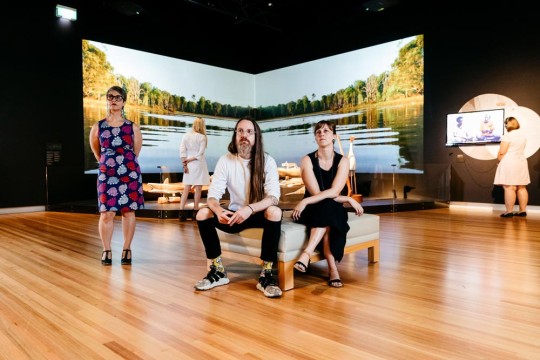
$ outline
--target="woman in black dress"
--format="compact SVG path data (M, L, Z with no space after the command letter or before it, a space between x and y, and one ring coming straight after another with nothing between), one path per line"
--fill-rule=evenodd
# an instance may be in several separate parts
M348 214L344 204L348 203L354 210L357 216L363 214L363 208L357 201L347 195L346 183L349 172L349 160L334 150L334 144L336 137L335 123L323 120L315 124L314 133L318 148L317 150L304 156L301 161L301 175L306 189L304 197L295 207L292 214L293 220L307 226L309 233L309 242L294 266L299 272L306 272L309 266L310 258L316 248L322 246L322 251L328 263L329 277L328 285L332 287L342 287L343 283L340 279L336 263L342 260L347 233L350 228L348 224Z

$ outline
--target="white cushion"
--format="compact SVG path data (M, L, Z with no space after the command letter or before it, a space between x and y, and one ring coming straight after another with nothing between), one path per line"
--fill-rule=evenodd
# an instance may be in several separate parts
M304 248L308 238L305 226L292 221L291 216L292 211L284 211L282 224L280 241L278 247L278 260L286 262L297 259ZM260 256L260 251L262 235L262 228L251 228L241 232L230 234L217 229L218 235L221 241L222 250L258 257ZM347 239L346 246L356 245L360 243L379 239L379 216L372 214L365 214L358 216L351 212L348 213L350 229L347 235Z

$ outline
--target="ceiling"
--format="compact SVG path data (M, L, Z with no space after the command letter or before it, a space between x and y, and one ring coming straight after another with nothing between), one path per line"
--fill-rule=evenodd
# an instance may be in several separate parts
M167 26L172 29L187 16L201 21L201 25L218 23L220 28L227 27L227 30L234 28L246 31L276 33L304 32L315 27L334 24L352 17L358 18L363 15L366 19L369 14L388 10L407 1L403 0L343 0L325 1L303 0L180 0L163 2L159 1L137 0L106 0L102 2L103 8L114 10L123 15L141 18L148 23L152 22Z
M345 52L418 33L415 20L420 12L421 0L237 0L102 0L98 1L78 0L57 0L60 4L76 8L78 12L77 24L86 38L159 54L252 73L257 73Z

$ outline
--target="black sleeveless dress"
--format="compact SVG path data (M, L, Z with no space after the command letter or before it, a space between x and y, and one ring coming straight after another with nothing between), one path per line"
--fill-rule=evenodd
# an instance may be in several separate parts
M341 261L344 254L344 249L346 241L346 235L350 228L348 224L348 214L343 204L337 202L332 199L325 199L317 203L307 205L300 217L296 222L303 224L307 227L308 236L311 228L330 226L330 249L337 262ZM328 170L321 169L315 152L308 154L311 160L313 166L313 170L321 191L330 188L337 171L342 155L335 151L332 167ZM322 240L317 247L318 251L322 251ZM347 187L345 186L341 193L347 195ZM304 198L311 196L306 188Z

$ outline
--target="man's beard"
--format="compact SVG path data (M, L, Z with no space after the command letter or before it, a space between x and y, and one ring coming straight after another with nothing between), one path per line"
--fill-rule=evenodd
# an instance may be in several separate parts
M238 147L238 154L244 158L249 158L251 157L251 153L252 145L248 142L240 142L237 147Z

